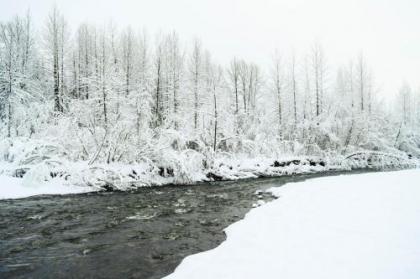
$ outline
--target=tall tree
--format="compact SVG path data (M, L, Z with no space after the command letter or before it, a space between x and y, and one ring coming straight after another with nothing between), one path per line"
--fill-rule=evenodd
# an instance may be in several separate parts
M162 40L158 45L156 50L155 57L154 68L155 66L155 72L154 76L155 82L155 88L154 117L155 121L154 126L155 128L160 127L163 123L163 113L164 109L163 106L163 82L164 68L163 70L164 64L164 46Z
M228 71L229 78L231 86L234 96L234 114L235 130L238 135L239 132L239 125L238 121L239 113L239 97L240 75L240 63L237 58L235 58L230 62L230 67Z
M128 27L123 34L122 39L122 56L123 56L122 60L125 78L125 93L126 97L127 97L132 89L132 80L133 70L134 66L133 63L135 59L134 52L135 45L134 37L132 29Z
M319 116L322 112L323 95L324 89L324 78L326 69L325 68L325 57L323 49L319 43L315 43L312 48L312 64L314 84L315 94L315 103L316 109L315 107L316 116Z
M193 43L193 48L192 53L190 58L190 62L189 71L190 71L192 87L194 102L193 110L194 114L194 130L198 129L200 113L200 97L202 73L202 61L203 59L201 41L196 38Z
M290 67L290 78L292 95L293 103L293 113L295 127L297 124L297 87L296 68L296 57L295 53L293 53L291 58Z
M359 89L359 91L358 89L360 101L359 103L360 111L363 112L365 111L366 94L366 90L367 72L365 59L363 53L360 53L358 58L357 65L357 78Z
M60 39L62 38L61 34L64 29L65 22L63 17L58 10L57 6L54 6L48 17L47 24L47 43L49 47L50 52L50 56L52 59L53 91L54 101L54 111L62 113L64 109L63 107L62 100L60 81L61 81L60 72L60 52L63 52L60 42L65 41Z
M283 73L281 57L276 53L274 57L273 58L273 63L271 75L273 90L275 94L277 102L277 116L279 129L279 133L281 133L281 127L283 123L282 115L283 113L283 99L284 77L284 73Z
M169 65L170 85L172 92L172 119L174 129L176 130L179 128L180 98L180 88L182 80L183 68L183 57L179 41L179 37L176 32L172 32L168 37L169 57Z

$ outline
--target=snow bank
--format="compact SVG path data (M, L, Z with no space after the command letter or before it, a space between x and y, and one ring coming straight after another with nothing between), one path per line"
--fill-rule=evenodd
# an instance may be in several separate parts
M200 141L187 144L179 138L167 140L157 146L168 146L167 148L150 150L137 161L123 162L111 162L107 163L100 161L75 160L68 150L53 140L39 140L24 138L15 138L0 140L0 174L24 179L26 185L50 185L51 180L55 181L52 185L71 185L85 187L87 191L96 190L129 190L145 186L154 186L172 184L192 184L205 181L230 180L263 177L272 177L295 174L302 174L335 170L346 170L366 168L382 169L411 168L418 166L419 159L410 158L404 153L395 153L391 154L376 152L361 151L345 156L336 153L322 156L287 155L274 153L270 155L266 152L262 155L257 152L250 152L256 148L248 148L250 153L243 153L235 154L227 152L221 152L215 153L200 147ZM2 188L1 192L8 192L7 188Z
M32 182L28 183L25 179L13 177L2 175L0 175L0 199L10 199L23 198L36 195L59 194L84 193L87 192L92 191L95 189L88 187L72 186L63 184L60 180L54 180L42 183L38 183L36 184Z
M420 170L407 170L405 171L320 178L291 184L269 190L279 198L273 202L253 210L244 219L226 228L227 240L215 249L186 258L168 279L201 279L294 278L418 278L420 273L420 218Z

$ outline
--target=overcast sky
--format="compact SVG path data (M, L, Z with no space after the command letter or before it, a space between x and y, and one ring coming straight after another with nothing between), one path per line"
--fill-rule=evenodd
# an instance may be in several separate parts
M183 39L190 39L196 36L202 39L204 46L209 49L219 62L224 63L236 56L263 64L267 64L275 48L288 54L293 50L299 55L304 54L315 40L320 41L324 48L330 64L346 63L351 57L355 57L362 49L373 69L383 95L390 96L396 92L404 80L417 89L420 79L420 19L418 15L420 8L420 0L136 0L0 0L0 20L7 20L16 13L23 14L29 7L38 26L42 26L46 16L55 2L73 27L84 21L102 24L112 19L121 27L130 24L134 27L146 28L151 32L176 30Z

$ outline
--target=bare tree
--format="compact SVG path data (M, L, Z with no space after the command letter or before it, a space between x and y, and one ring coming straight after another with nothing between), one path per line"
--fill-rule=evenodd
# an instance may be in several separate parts
M150 85L150 59L148 35L144 29L138 36L138 76L137 83L138 81L139 92L136 99L136 110L137 114L136 121L136 128L139 141L140 139L140 129L142 128L146 129L150 126L151 110L150 103L152 102L151 98Z
M164 111L162 96L163 92L162 88L164 69L163 70L164 58L164 47L162 42L160 42L156 50L155 59L155 94L155 104L154 111L155 127L160 127L163 123L163 109Z
M325 62L325 57L323 49L319 43L315 43L312 48L312 66L315 91L315 105L316 107L315 112L318 117L322 112L323 95L324 89L324 78L326 69Z
M53 76L54 111L63 113L63 108L60 83L61 80L60 75L60 53L61 47L60 43L61 33L64 28L63 26L65 22L62 16L59 12L56 6L54 6L48 17L47 24L47 43L50 47L50 54L52 58Z
M410 87L407 83L404 83L400 89L399 94L399 95L401 106L402 123L405 125L409 124L411 120L411 107L410 107L412 91Z
M294 52L292 55L290 67L290 72L291 86L293 102L293 108L294 124L297 125L297 90L296 71L296 57Z
M179 119L180 100L179 93L180 89L181 77L183 70L183 58L180 47L179 38L178 33L174 32L170 34L168 39L169 43L169 68L172 91L172 103L173 123L176 130L179 128Z
M134 58L134 50L135 44L134 37L132 29L128 27L123 34L122 39L122 56L123 56L122 60L125 78L125 93L126 97L128 96L131 90L132 85L131 84L132 75Z
M243 103L243 108L244 114L247 114L248 110L247 103L248 99L247 95L249 95L248 84L249 80L250 70L248 64L244 61L240 61L239 66L239 77L242 88L241 88Z
M357 75L359 88L360 104L360 108L361 112L364 112L365 108L365 104L366 100L365 100L367 72L365 59L363 53L360 53L360 54L358 58L357 69Z
M213 151L215 152L217 148L217 143L218 125L219 119L218 98L218 92L222 82L223 76L223 71L221 67L219 66L217 67L213 65L210 72L211 76L211 81L213 97L213 108L214 108L213 112L214 122L213 143Z
M102 95L102 107L105 130L107 130L108 126L108 118L107 99L108 99L107 92L107 62L108 58L107 49L106 38L105 29L103 29L100 40L101 42L101 73Z
M200 98L201 77L202 57L202 49L201 42L197 39L195 39L194 42L192 54L190 60L190 72L192 83L192 87L194 99L194 129L197 131L198 125L200 102L199 98Z
M247 115L250 116L250 120L253 121L254 119L256 109L257 101L257 96L259 92L260 88L262 84L262 77L260 69L257 64L253 63L249 65L249 71L248 92L247 98L248 108Z
M281 57L277 54L273 57L273 66L272 71L271 78L273 85L273 87L277 101L277 112L278 116L279 132L281 132L282 121L283 107L283 97L284 77L284 73L283 73Z
M239 61L235 58L230 62L230 67L228 73L231 85L232 90L234 95L234 118L236 133L239 133L238 117L239 115L239 92L240 72L240 65Z

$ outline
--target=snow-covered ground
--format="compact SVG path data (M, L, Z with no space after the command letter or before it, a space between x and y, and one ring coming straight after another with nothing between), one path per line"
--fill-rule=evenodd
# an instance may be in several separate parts
M186 258L168 279L203 279L292 278L419 278L420 272L420 169L404 171L320 178L286 185L280 188L274 188L269 190L279 198L273 202L255 209L248 213L244 220L237 222L226 229L227 240L215 249Z
M67 185L63 184L61 180L52 180L47 182L39 183L28 183L25 179L7 176L5 175L0 175L0 199L10 199L23 198L31 196L42 195L81 193L89 192L94 190L94 188L88 187L84 187L71 185Z
M258 152L250 153L220 152L214 153L207 150L185 148L177 149L167 148L163 151L152 151L137 161L123 162L95 162L69 155L71 148L67 148L53 140L49 140L22 138L6 139L0 140L0 176L5 176L24 179L20 180L4 178L8 183L0 182L0 198L11 198L42 194L75 193L90 191L111 190L129 190L145 186L155 186L171 184L193 184L205 181L230 180L323 172L335 170L347 171L354 169L369 168L379 170L413 168L420 166L420 160L401 151L383 152L365 150L343 155L338 152L320 154L316 156L285 154L277 152ZM160 146L172 146L177 140L170 141L158 144Z

